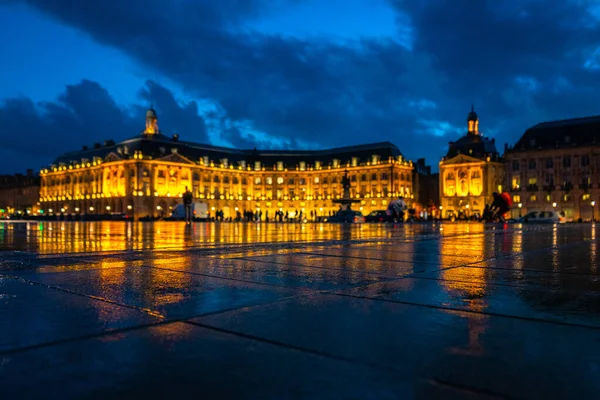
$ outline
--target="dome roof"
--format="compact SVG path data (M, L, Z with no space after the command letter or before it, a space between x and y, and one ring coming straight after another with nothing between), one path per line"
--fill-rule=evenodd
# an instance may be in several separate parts
M488 156L495 157L500 156L495 146L495 140L476 135L468 134L463 136L457 142L451 142L446 157L449 159L455 157L460 154L465 154L473 157L482 159Z
M149 108L146 113L146 118L150 118L157 119L157 115L155 110L153 108Z
M478 119L478 117L475 111L474 112L474 108L473 104L470 112L469 112L467 121L477 121Z

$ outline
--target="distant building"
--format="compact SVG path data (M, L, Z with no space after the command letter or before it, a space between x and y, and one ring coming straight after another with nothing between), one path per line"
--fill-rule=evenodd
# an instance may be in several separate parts
M505 185L512 193L514 205L513 215L523 214L533 210L543 211L548 210L564 211L568 218L588 220L599 217L594 211L600 198L600 116L590 117L540 123L528 129L513 147L506 147L505 152L506 177Z
M0 175L0 218L4 218L16 214L28 214L37 213L38 209L37 204L39 200L40 183L40 179L39 175L34 175L33 170L27 170L27 174L4 175Z
M494 139L486 138L479 130L479 121L477 115L472 107L467 119L468 127L467 133L455 142L450 142L448 151L439 164L440 174L440 207L443 218L459 218L470 217L476 214L482 216L485 205L491 203L493 193L502 191L504 168L503 160L496 148Z
M415 203L420 206L419 212L427 212L429 216L438 217L440 213L439 212L439 173L431 173L431 166L426 165L424 157L414 162L413 179L413 184L415 189L414 198Z
M151 108L146 115L146 129L137 136L119 143L109 141L59 156L53 164L41 171L40 201L47 214L99 214L122 213L136 217L153 216L168 216L188 186L197 200L206 202L212 217L219 210L225 219L246 211L261 212L263 221L268 216L272 219L277 211L288 212L290 216L300 211L308 218L328 215L339 208L331 201L342 196L341 178L347 168L351 182L351 196L362 201L355 208L359 208L366 214L372 210L385 209L391 199L401 195L409 199L414 198L413 163L405 159L396 146L388 142L315 151L293 150L242 150L181 141L178 135L167 136L159 131L157 113Z

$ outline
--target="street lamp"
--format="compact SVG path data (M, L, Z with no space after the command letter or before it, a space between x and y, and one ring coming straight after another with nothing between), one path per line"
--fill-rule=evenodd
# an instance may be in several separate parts
M592 221L595 221L595 206L596 202L595 201L591 201L592 211Z
M522 203L518 203L519 213L519 217L523 216L522 215L521 208L522 210Z
M555 209L557 205L557 203L555 202L553 202L552 205Z

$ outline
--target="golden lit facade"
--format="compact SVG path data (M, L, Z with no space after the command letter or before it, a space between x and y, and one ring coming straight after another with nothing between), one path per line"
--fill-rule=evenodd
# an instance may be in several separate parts
M263 220L274 217L276 211L287 212L290 217L301 211L308 220L326 216L340 209L332 200L341 198L343 191L341 180L347 168L351 184L350 195L362 201L354 207L366 214L373 210L385 209L391 199L401 195L409 199L413 198L413 163L404 159L397 148L390 143L346 147L322 151L249 151L210 146L180 141L178 136L168 137L158 131L156 112L151 109L146 116L146 128L140 136L115 144L107 140L105 145L63 155L50 167L41 171L40 201L47 214L126 214L132 217L167 217L180 201L186 187L192 191L195 201L205 203L208 214L199 217L214 217L219 210L225 219L234 218L245 211L260 212Z
M527 130L514 147L505 150L505 166L506 170L505 185L513 197L513 217L521 216L531 211L551 211L564 212L567 219L584 220L598 219L596 209L600 204L600 117L592 117L542 123Z
M501 192L504 173L504 165L500 156L495 147L495 140L483 137L479 129L479 122L477 114L472 109L467 118L468 126L468 132L456 142L450 142L448 153L439 164L440 172L440 209L443 218L468 218L475 215L482 216L486 204L491 203L494 192Z

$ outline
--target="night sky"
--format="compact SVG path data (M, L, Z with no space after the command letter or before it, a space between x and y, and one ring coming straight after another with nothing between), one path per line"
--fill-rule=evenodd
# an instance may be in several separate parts
M249 0L126 0L82 1L60 0L0 0L0 173L22 172L49 164L58 154L108 139L121 140L137 135L144 127L144 112L152 101L159 115L159 126L165 134L179 133L182 139L245 148L321 148L390 140L410 159L424 157L436 168L449 143L466 132L466 118L472 102L480 118L480 131L495 138L501 151L505 142L514 143L528 127L542 121L600 114L600 3L596 0Z

